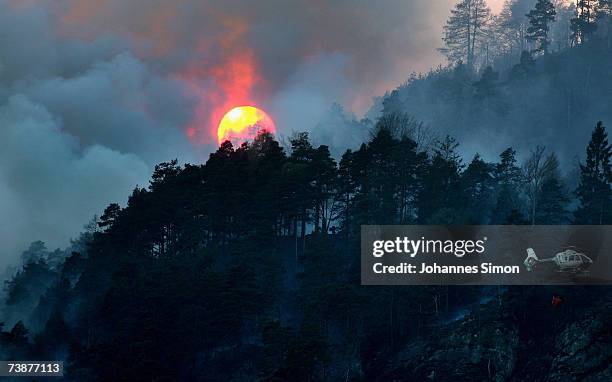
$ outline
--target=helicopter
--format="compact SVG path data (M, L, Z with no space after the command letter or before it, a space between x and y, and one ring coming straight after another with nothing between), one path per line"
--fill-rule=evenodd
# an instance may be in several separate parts
M529 272L533 271L538 263L552 262L559 267L559 272L566 272L575 273L584 271L593 263L592 259L574 247L569 247L564 250L554 255L553 257L544 259L539 259L532 248L527 248L527 257L523 262Z

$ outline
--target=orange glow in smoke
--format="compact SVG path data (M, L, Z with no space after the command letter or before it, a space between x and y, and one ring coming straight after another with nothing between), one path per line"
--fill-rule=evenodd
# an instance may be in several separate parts
M197 102L192 119L187 127L187 135L192 142L197 144L214 142L219 140L218 131L219 123L227 112L238 105L252 105L257 103L253 94L255 86L261 82L253 55L249 50L245 49L244 51L228 55L222 64L211 67L194 63L182 75L196 97Z
M193 32L193 40L185 38L173 25L177 25L182 17L186 17L185 10L190 8L177 6L175 2L161 2L152 7L138 10L138 17L128 22L120 15L115 14L115 2L111 0L66 0L66 7L62 8L62 23L60 32L65 35L76 36L80 38L95 37L100 33L110 28L116 33L129 36L134 41L135 51L138 57L146 59L163 59L177 49L189 49L190 57L188 62L182 62L174 74L184 85L185 91L194 103L193 114L184 127L186 136L195 145L217 143L218 124L227 111L238 105L260 105L267 97L266 83L261 74L256 53L248 41L249 33L249 20L247 16L228 14L224 7L216 6L214 1L205 6L215 24L214 32L203 27ZM125 6L127 15L133 15L135 6L127 2Z
M219 19L227 32L212 44L210 40L204 39L199 42L198 51L204 53L213 51L220 56L216 62L198 61L193 61L181 76L189 85L199 101L196 106L193 117L187 128L187 135L192 142L197 144L215 142L220 143L219 130L219 124L226 113L238 105L250 105L259 104L256 99L261 99L265 92L265 83L260 74L255 54L250 46L244 44L244 37L248 30L245 20L219 15ZM275 128L272 120L262 111L270 122L265 128L271 132ZM239 139L236 135L233 139Z
M217 131L217 136L219 144L227 140L237 145L247 140L252 140L259 132L265 131L275 133L275 126L273 121L263 110L250 106L239 106L233 108L225 114L219 123Z

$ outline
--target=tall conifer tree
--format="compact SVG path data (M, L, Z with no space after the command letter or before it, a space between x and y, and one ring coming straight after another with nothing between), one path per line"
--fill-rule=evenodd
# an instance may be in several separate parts
M602 122L600 120L593 131L591 140L588 145L586 163L580 166L581 171L580 178L580 182L576 192L580 202L580 206L575 212L575 219L578 224L609 224L612 220L612 208L611 201L612 195L610 184L612 177L612 167L610 161L612 154L612 149L608 141L606 132Z
M536 47L533 51L541 51L545 54L547 53L550 42L549 37L550 24L554 22L556 13L553 3L549 0L538 0L535 6L535 8L526 15L529 20L530 25L527 30L527 39L536 43Z

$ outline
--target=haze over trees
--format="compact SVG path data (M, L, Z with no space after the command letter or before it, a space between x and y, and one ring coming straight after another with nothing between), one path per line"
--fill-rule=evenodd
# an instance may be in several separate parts
M568 2L560 0L506 0L499 14L492 14L485 0L461 0L456 3L445 25L442 39L445 45L439 50L446 55L450 63L455 64L462 61L468 68L476 69L517 57L525 50L535 53L546 53L552 48L557 51L586 42L591 36L599 32L603 35L608 35L612 12L612 7L609 0L579 0L575 2Z
M612 120L608 90L612 85L609 68L612 57L609 28L611 17L601 9L601 17L596 19L597 28L589 42L572 42L571 21L576 11L570 3L554 1L555 20L548 23L546 52L544 56L543 36L539 17L532 35L527 30L533 27L526 15L542 13L536 10L537 1L515 0L507 2L500 14L491 17L486 26L486 38L481 39L481 49L474 49L473 65L467 65L467 58L449 59L449 66L436 68L427 73L411 75L406 82L383 98L380 115L406 113L440 136L449 135L461 142L461 155L467 157L477 152L489 162L510 145L519 153L521 162L535 146L542 145L551 148L549 142L555 141L555 152L564 172L575 162L573 158L587 144L585 126L590 126L597 120Z

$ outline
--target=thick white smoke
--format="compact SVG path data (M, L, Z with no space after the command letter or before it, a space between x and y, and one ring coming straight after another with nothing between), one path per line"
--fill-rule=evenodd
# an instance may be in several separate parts
M51 246L65 245L99 209L109 202L125 200L126 192L136 184L146 182L150 167L135 154L125 154L97 144L82 147L76 138L63 130L60 121L52 116L43 105L34 103L25 96L16 95L10 97L0 109L0 141L4 147L0 151L0 241L0 265L5 265L34 238L45 241Z
M436 50L440 43L441 28L453 1L338 1L321 5L306 1L206 1L152 2L143 0L66 0L30 1L0 0L0 266L13 261L31 240L44 240L50 248L65 245L94 214L99 214L108 202L124 202L131 189L138 184L145 187L154 164L177 157L182 162L202 162L213 147L190 144L184 129L191 123L201 94L186 85L185 68L196 68L199 84L213 84L205 76L219 74L230 56L248 49L254 56L258 88L252 90L260 106L271 114L281 135L288 136L295 131L311 131L314 138L331 146L337 154L342 147L355 145L353 113L360 115L370 108L372 97L398 85L412 70L423 71L443 60ZM331 106L336 102L344 106L344 111Z
M125 203L127 196L136 185L146 186L153 166L158 162L175 158L185 161L196 161L202 158L188 141L182 129L191 112L192 103L179 82L166 74L154 71L149 64L135 57L127 44L109 34L90 41L62 38L56 34L54 15L44 8L15 6L0 1L0 268L12 263L32 240L44 240L51 249L68 244L91 218L111 202Z

